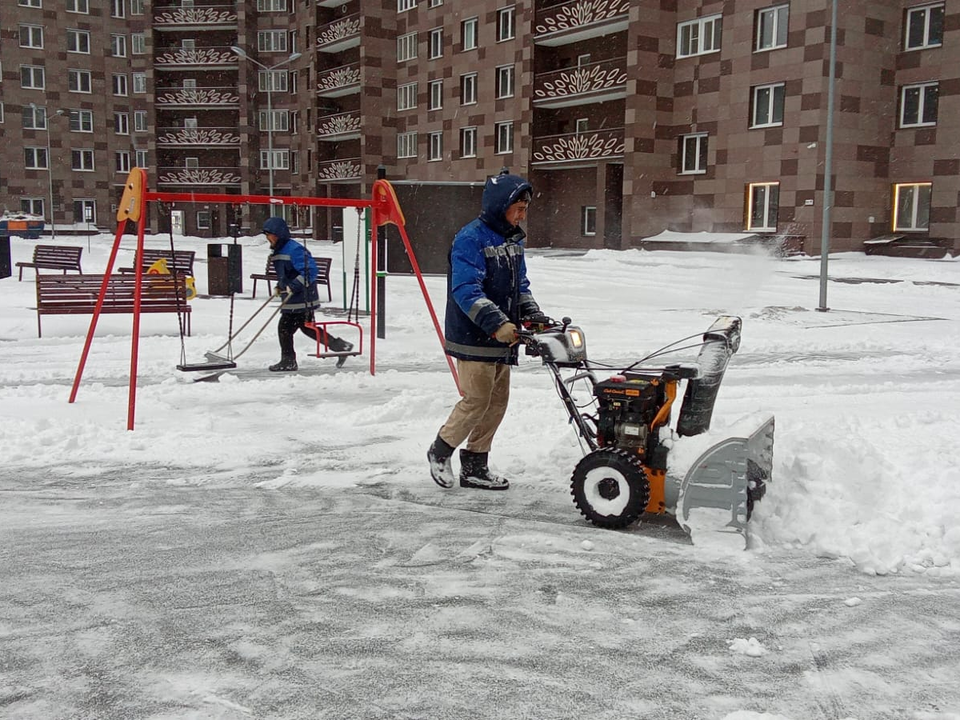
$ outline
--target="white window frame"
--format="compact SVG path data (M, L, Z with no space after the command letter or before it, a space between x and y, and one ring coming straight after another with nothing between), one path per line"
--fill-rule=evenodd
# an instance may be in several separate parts
M77 69L68 69L68 92L83 94L92 94L92 75L89 70Z
M31 49L43 49L44 45L44 33L43 26L28 24L19 24L19 47Z
M288 52L288 35L286 30L262 30L257 32L257 44L259 52L270 53Z
M460 153L461 158L473 158L477 157L477 126L462 128L460 134Z
M46 108L41 106L36 106L24 105L22 109L22 123L23 129L38 130L47 130L47 117Z
M596 236L596 230L597 206L582 206L581 215L581 236L588 237Z
M497 11L497 42L505 42L516 38L516 6L511 6L502 8Z
M89 0L66 0L65 7L66 12L80 14L89 14Z
M787 47L789 28L789 5L778 5L773 7L763 8L756 11L756 32L754 40L754 52L764 52ZM764 28L771 28L769 40L764 39Z
M212 227L212 210L197 210L195 216L197 230L210 230Z
M693 133L681 135L680 139L679 160L679 172L684 175L697 174L703 174L707 172L708 133Z
M428 59L437 59L443 57L443 27L430 29L428 37Z
M754 232L776 232L777 226L777 216L779 209L779 196L780 182L775 182L748 183L747 212L747 230ZM754 225L754 206L756 202L763 202L762 214L763 216L758 224ZM776 197L777 213L771 218L771 198L773 194L771 190L776 189Z
M147 80L146 73L140 72L135 72L131 74L132 84L132 90L133 94L145 94L147 91Z
M901 90L900 107L900 127L903 128L936 126L939 102L939 83L935 82L904 85ZM916 117L912 119L907 119L907 95L913 92L917 92L917 102ZM925 112L931 102L934 107L934 116L932 120L924 120Z
M289 87L288 79L290 74L284 70L276 70L268 71L262 70L258 72L258 88L260 92L287 92Z
M134 118L133 129L135 133L139 133L148 132L149 126L149 113L145 110L134 110Z
M285 149L273 149L272 170L289 170L289 150ZM270 150L264 149L260 149L260 168L264 170L271 170Z
M417 58L418 41L416 32L411 32L397 37L397 63L409 61Z
M461 51L468 51L477 49L478 45L478 28L479 20L477 16L463 20L461 23Z
M438 131L429 133L429 148L428 161L434 162L443 160L443 131Z
M443 0L429 0L428 5L429 8L439 7L443 4Z
M81 148L71 148L71 167L73 171L82 172L95 172L95 158L93 149Z
M127 57L127 37L123 34L111 34L110 39L111 53L112 57Z
M67 53L90 55L90 32L78 29L66 29L67 43Z
M130 120L128 112L114 112L114 133L120 135L130 135Z
M416 131L407 131L409 132L397 133L397 159L413 159L417 157L417 147L418 139Z
M893 211L894 215L892 224L895 232L929 232L930 212L932 204L932 183L927 182L922 183L899 183L894 186ZM904 219L901 204L902 199L909 202L909 217ZM926 225L922 225L923 201L925 202Z
M79 222L96 223L96 202L94 199L76 198L72 202L74 222ZM78 214L77 210L79 205L80 210ZM89 208L89 217L87 212Z
M443 79L439 79L430 81L428 87L428 110L440 110L443 106Z
M144 15L144 0L130 0L130 15Z
M722 30L722 14L715 14L680 23L677 27L677 58L684 58L691 57L719 52L721 48Z
M494 127L495 133L495 154L509 154L513 152L514 148L514 121L496 122Z
M31 8L42 9L42 0L18 0L18 6Z
M113 96L120 97L125 97L129 95L129 77L124 73L112 73L111 86Z
M474 72L461 75L460 80L460 106L477 104L477 93L478 73Z
M290 132L290 112L285 109L272 109L270 113L265 110L259 111L259 130L263 132Z
M4 124L4 106L2 101L0 101L0 124Z
M49 158L46 147L24 146L24 167L28 170L49 170Z
M126 18L125 7L125 0L112 0L111 5L111 17L116 18Z
M20 197L20 212L41 217L45 217L45 202L43 198L25 197Z
M752 90L751 115L751 128L761 128L778 127L783 125L785 98L785 82L776 83L754 86ZM765 108L767 115L767 121L760 122L759 114L761 107ZM778 89L781 102L779 107L780 119L776 119L778 107L777 99Z
M417 102L418 82L401 84L397 88L397 111L405 111L417 108Z
M77 110L69 110L68 121L69 132L88 133L93 133L94 122L93 111L81 109Z
M45 68L42 66L28 65L20 65L21 89L45 90ZM29 80L29 84L24 84L25 70L28 74Z
M131 158L131 153L128 151L117 151L115 154L115 172L120 173L129 173L132 167Z
M287 0L257 0L257 11L261 13L283 12L287 12Z
M135 163L136 167L143 168L147 168L149 164L148 150L139 150L139 149L135 151Z
M397 0L397 12L400 13L408 11L415 8L417 4L417 0Z
M142 33L132 33L130 37L131 53L133 55L142 55L146 54L146 34L141 32Z
M940 2L907 9L904 24L903 46L905 51L912 51L943 46L943 21L945 13L945 3ZM923 40L918 44L910 45L911 28L916 21L923 22ZM932 21L932 15L935 10L940 10L940 40L931 42Z
M515 91L515 66L511 63L510 65L500 66L496 68L496 99L502 99L514 97Z
M578 118L575 122L575 134L579 135L587 133L589 130L589 118Z

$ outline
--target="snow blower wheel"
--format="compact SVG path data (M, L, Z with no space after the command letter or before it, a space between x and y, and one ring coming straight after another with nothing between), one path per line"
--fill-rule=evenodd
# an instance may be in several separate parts
M575 504L582 514L593 524L603 528L616 529L625 527L636 521L644 511L649 501L650 488L647 476L639 456L626 450L615 448L601 448L590 453L577 464L571 479L571 491Z

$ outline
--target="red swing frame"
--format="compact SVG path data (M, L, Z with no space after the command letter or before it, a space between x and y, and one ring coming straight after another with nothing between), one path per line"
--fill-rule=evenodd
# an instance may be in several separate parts
M371 209L373 229L393 223L399 231L433 323L442 349L444 344L444 337L406 230L404 217L392 185L384 179L374 181L371 199L342 199L307 197L256 195L234 195L203 193L180 193L149 191L146 172L143 168L133 168L128 176L117 212L117 229L98 298L90 323L68 402L75 402L87 358L127 222L131 221L137 224L137 257L142 256L146 226L146 204L153 201L195 203L252 204ZM136 262L127 420L127 430L134 430L140 329L140 309L143 271L142 264ZM371 254L370 287L370 375L376 375L376 324L377 252ZM453 359L445 355L450 370L459 391L459 381ZM360 353L363 345L363 331L359 324L346 321L331 321L318 326L337 323L354 325L360 329Z

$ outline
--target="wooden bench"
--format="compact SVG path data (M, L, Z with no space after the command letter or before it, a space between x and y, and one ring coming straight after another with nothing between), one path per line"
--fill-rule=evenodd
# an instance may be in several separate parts
M32 263L24 261L15 263L19 269L19 281L22 281L23 268L32 267L39 273L39 269L56 270L62 270L64 275L69 270L73 270L78 273L82 273L80 258L82 253L82 247L67 246L35 245Z
M326 287L328 294L328 302L332 300L332 293L330 281L330 271L332 263L332 259L327 257L314 257L318 271L317 283ZM268 258L264 273L253 273L249 276L253 281L253 287L252 298L256 298L257 286L258 280L263 280L267 282L268 293L272 292L271 284L277 280L272 261Z
M36 277L38 336L41 337L41 316L46 315L92 314L96 306L104 275L54 275L38 273ZM142 280L140 313L182 312L185 317L185 330L187 335L191 334L190 319L191 307L186 299L185 285L182 281L176 284L169 275L143 275ZM111 275L100 313L129 314L134 312L134 296L136 275ZM178 297L177 286L180 290Z
M172 274L176 270L177 275L186 276L194 276L193 268L195 256L195 251L189 250L175 250L173 256L173 264L171 268L171 250L164 250L144 249L141 264L145 273L156 261L163 259L167 261L168 268ZM120 273L131 274L135 272L135 267L118 268Z

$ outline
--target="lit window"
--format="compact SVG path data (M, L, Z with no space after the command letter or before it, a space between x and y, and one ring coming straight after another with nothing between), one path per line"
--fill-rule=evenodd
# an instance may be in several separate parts
M722 19L720 14L710 16L678 24L677 43L677 56L681 58L695 56L719 51L721 47L721 27Z
M906 11L904 39L904 50L913 50L941 46L943 39L945 6L943 2L933 5L911 8Z
M779 201L779 183L751 183L748 187L747 209L748 207L747 230L758 232L775 232L777 227L777 220Z
M777 126L783 125L785 88L783 83L769 85L757 86L753 88L752 97L753 108L751 126L755 128Z
M928 126L937 124L939 92L939 83L926 83L925 84L907 85L902 88L900 126L905 127Z
M771 50L787 46L787 37L789 8L788 4L759 10L756 15L756 26L755 51Z
M679 159L680 174L692 174L705 173L707 169L708 136L704 133L686 135L680 136Z
M907 231L916 232L929 230L932 187L932 183L914 183L912 184L898 184L894 186L894 209L893 230L898 231Z

